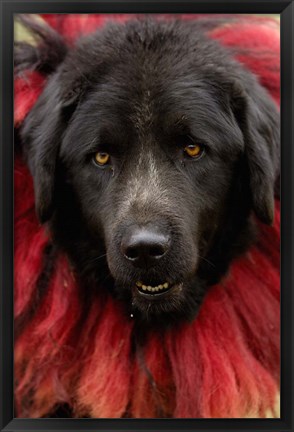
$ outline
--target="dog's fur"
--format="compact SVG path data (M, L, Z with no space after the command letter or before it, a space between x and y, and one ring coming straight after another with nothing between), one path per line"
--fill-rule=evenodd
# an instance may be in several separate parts
M113 24L77 43L77 34L96 30L110 16L43 15L48 25L21 16L38 37L37 44L18 43L15 48L15 303L14 349L15 415L21 417L122 417L229 418L278 416L275 406L280 374L279 277L279 199L275 201L274 226L267 226L273 220L273 184L278 175L279 119L271 98L279 104L279 37L272 21L264 18L192 17L197 21L180 23L145 20L121 25ZM165 255L149 270L140 269L124 257L122 245L134 227L169 240ZM171 282L183 281L182 291L172 288L161 302L149 302L136 291L136 280L157 284L165 279ZM101 147L111 154L111 164L102 169L93 162L93 155ZM183 148L192 141L201 144L204 151L199 159L189 159ZM223 44L235 48L231 52L202 35L203 31ZM24 153L34 178L35 194L31 176L23 159ZM254 71L269 95L246 69ZM194 317L204 296L197 318L186 324L185 319ZM38 214L44 225L38 223L34 209L35 201ZM254 245L251 232L259 234ZM234 55L244 66L231 59ZM242 254L251 242L249 252Z
M126 24L112 24L79 42L76 47L68 50L58 37L49 39L55 46L55 57L51 59L43 55L44 45L27 52L22 45L16 52L16 66L18 72L29 64L51 75L42 95L27 117L21 132L21 140L34 181L37 212L41 223L48 223L56 244L67 253L80 276L82 284L93 290L106 289L125 301L126 309L138 321L153 323L159 319L165 323L194 318L209 286L219 281L235 257L246 250L252 239L253 213L265 224L272 224L274 212L274 189L279 167L279 115L275 105L255 77L234 60L229 52L203 35L199 23L166 22L149 19L131 21ZM166 254L153 267L141 269L125 258L121 250L122 239L133 226L147 227L169 236L170 245ZM135 283L141 280L151 285L166 281L183 287L162 300L150 301L138 295ZM203 155L197 160L188 159L183 148L192 143L201 144ZM111 154L111 164L102 168L93 163L93 155L100 150Z

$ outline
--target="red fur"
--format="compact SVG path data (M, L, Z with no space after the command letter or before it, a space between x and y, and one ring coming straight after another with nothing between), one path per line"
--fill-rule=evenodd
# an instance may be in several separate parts
M257 22L258 23L245 21L231 26L229 33L226 28L218 28L211 33L211 37L215 38L228 47L239 48L241 52L236 58L258 76L261 84L267 89L278 104L280 103L280 84L278 79L280 64L280 51L279 24L275 21L267 22L269 21Z
M15 126L19 126L23 120L25 116L30 110L33 106L41 92L45 83L45 78L37 72L28 72L21 77L15 80L14 85L14 120Z
M224 417L265 416L267 409L273 407L279 387L280 319L279 237L280 227L279 203L276 202L274 227L259 225L259 241L246 255L234 262L228 275L221 283L211 288L196 320L188 324L183 324L164 333L150 334L144 346L134 353L132 348L133 322L116 301L104 294L98 295L88 303L66 258L59 254L48 289L43 298L36 298L36 284L42 265L42 254L50 239L44 228L40 226L35 216L33 185L28 169L17 155L15 165L15 314L17 319L23 316L34 300L40 302L30 322L25 322L15 343L15 388L17 415L21 417L41 417L51 412L61 403L68 403L76 416L111 417ZM241 19L236 22L214 29L210 36L239 51L238 59L257 74L261 82L269 91L275 100L279 102L279 37L275 24L267 19ZM19 126L36 100L44 84L44 78L36 73L30 73L15 82L15 124ZM45 19L72 43L79 34L92 31L105 22L106 16L71 16L43 15ZM120 20L129 18L121 15Z

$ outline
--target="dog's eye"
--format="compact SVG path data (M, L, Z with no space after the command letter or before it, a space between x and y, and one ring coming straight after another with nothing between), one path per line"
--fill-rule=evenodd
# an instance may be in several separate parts
M198 144L188 144L184 149L185 153L190 157L195 159L200 157L203 153L204 149L204 147Z
M94 160L97 165L102 166L106 165L109 161L110 159L110 155L108 153L102 152L97 152L94 156Z

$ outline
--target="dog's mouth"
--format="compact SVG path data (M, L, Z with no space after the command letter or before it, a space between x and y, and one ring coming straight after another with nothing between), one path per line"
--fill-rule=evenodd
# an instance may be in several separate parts
M170 325L180 320L189 320L193 318L199 307L199 296L197 293L197 288L192 282L192 278L184 278L172 280L160 280L151 276L151 278L146 277L146 279L134 280L132 284L132 290L127 292L132 296L127 298L131 301L131 317L136 318L137 322L147 323L152 326L163 325Z
M155 286L150 286L152 285L145 284L141 281L137 281L136 284L136 292L141 296L146 298L147 299L157 299L165 297L176 292L177 291L182 289L183 285L183 283L181 283L173 284L166 281L162 283Z

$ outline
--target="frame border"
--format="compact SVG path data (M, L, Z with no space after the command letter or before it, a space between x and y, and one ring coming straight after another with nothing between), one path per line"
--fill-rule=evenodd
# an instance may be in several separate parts
M269 430L292 431L294 407L293 400L294 376L293 372L294 352L293 337L294 333L293 302L292 288L294 282L292 265L293 261L293 210L294 176L290 169L294 167L293 128L291 122L293 118L294 82L294 31L294 0L205 0L146 0L138 2L137 0L88 0L84 2L79 0L67 1L52 0L44 2L37 0L20 1L16 0L0 0L1 61L0 82L1 106L0 104L1 126L0 166L1 170L0 193L0 327L0 430L5 432L20 431L78 431L107 430L115 432L138 430L145 432L156 430L169 431L182 431L203 430L215 431L224 430L243 430L262 431ZM282 198L281 203L281 255L282 259L281 276L281 353L281 419L19 419L13 418L13 174L13 14L18 13L204 13L279 13L281 18L281 159L283 169L281 175Z

